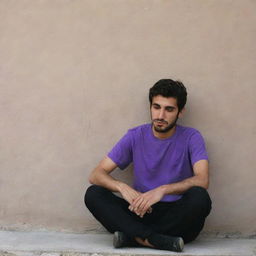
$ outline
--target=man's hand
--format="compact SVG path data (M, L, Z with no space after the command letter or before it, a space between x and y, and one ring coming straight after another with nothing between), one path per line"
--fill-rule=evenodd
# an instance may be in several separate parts
M122 184L119 184L119 191L124 199L130 204L129 209L131 210L130 208L132 204L141 194L141 193L135 190L128 185L124 183L120 183ZM150 213L152 212L152 208L150 206L147 210L148 213ZM138 216L139 214L135 212Z
M124 183L120 183L119 185L119 189L118 190L122 196L123 198L124 199L131 205L134 200L139 196L140 196L141 193L135 190L128 185Z
M133 201L129 207L130 210L134 212L141 217L143 217L144 216L146 212L150 212L152 210L151 206L161 200L165 194L163 187L159 187L142 194L141 194L134 200Z

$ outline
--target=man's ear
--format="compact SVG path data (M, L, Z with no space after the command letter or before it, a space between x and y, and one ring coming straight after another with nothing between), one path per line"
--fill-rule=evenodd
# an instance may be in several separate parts
M185 111L185 107L179 112L179 116L177 117L182 118L183 116Z

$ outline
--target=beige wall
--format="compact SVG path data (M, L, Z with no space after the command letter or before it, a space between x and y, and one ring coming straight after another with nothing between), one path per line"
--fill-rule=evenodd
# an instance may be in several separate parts
M206 223L205 232L249 235L256 234L255 138L256 132L255 114L256 46L256 1L250 0L79 0L0 0L0 129L1 133L0 162L0 225L2 229L42 229L81 232L101 228L83 205L83 194L88 185L87 178L90 171L124 133L129 128L149 121L147 93L149 88L159 79L169 77L182 80L188 88L189 96L186 115L180 123L200 129L205 137L211 160L211 182L210 191L213 201L213 210ZM117 174L124 179L130 178L129 174Z

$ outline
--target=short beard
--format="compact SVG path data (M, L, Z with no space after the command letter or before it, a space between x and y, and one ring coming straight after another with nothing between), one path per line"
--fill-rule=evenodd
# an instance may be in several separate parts
M176 119L169 125L164 129L159 129L154 125L154 121L163 121L165 120L154 119L152 123L154 130L159 133L166 133L168 132L175 127L176 123L178 119L178 115L177 113Z

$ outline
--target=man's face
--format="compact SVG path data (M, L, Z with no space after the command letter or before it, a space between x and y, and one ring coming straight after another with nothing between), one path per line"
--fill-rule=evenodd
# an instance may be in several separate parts
M156 132L162 133L166 133L170 131L175 125L181 113L182 112L179 112L176 99L172 97L167 98L160 95L153 97L152 101L151 110L151 116L153 127Z

